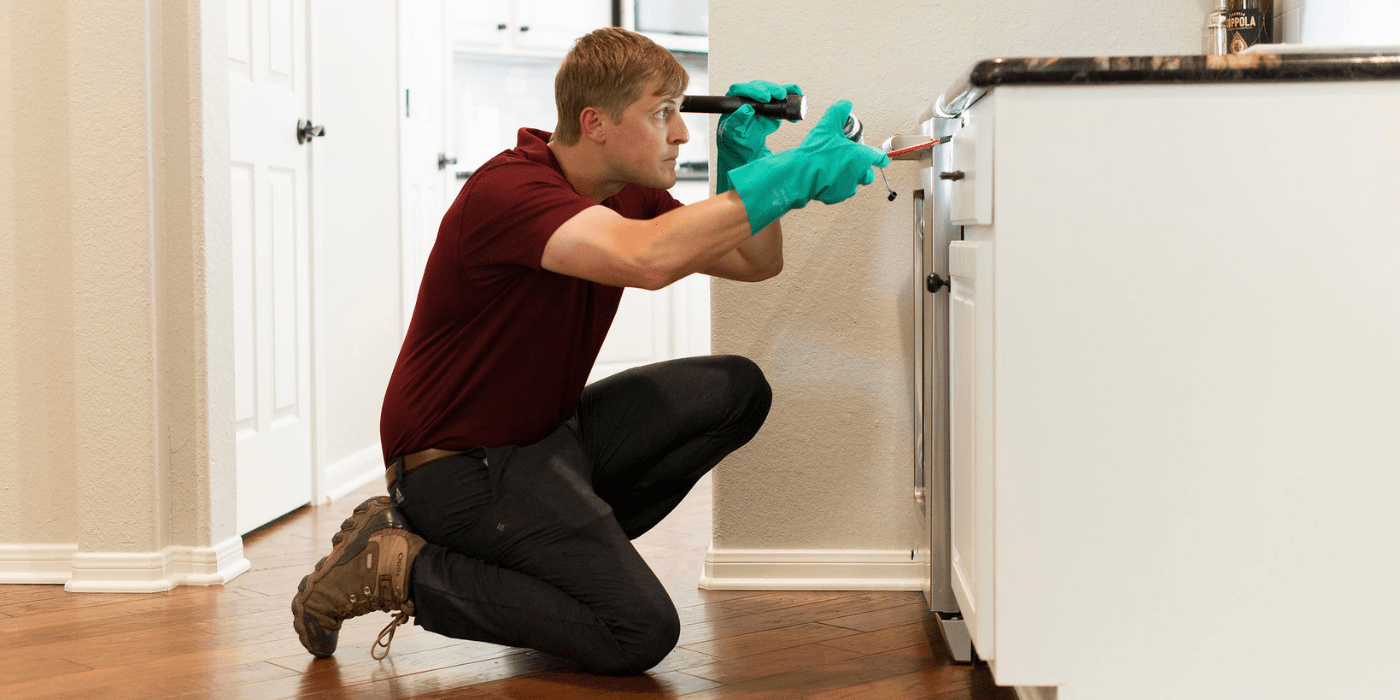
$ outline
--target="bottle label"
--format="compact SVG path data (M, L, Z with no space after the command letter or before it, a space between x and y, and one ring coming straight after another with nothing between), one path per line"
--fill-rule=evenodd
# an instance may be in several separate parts
M1237 53L1252 45L1259 43L1263 26L1263 15L1257 8L1251 10L1233 10L1229 12L1227 19L1227 29L1229 36L1229 53Z

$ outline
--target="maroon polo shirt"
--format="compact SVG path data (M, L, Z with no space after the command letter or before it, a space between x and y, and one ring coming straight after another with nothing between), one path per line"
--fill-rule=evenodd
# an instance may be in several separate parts
M386 392L381 415L381 441L385 460L430 448L465 449L529 443L541 438L572 414L618 307L623 289L547 271L541 267L542 253L551 235L565 222L596 202L574 191L547 145L550 133L522 127L516 148L498 154L473 173L444 217L424 273L412 318ZM631 219L651 219L682 205L666 191L630 184L601 204Z

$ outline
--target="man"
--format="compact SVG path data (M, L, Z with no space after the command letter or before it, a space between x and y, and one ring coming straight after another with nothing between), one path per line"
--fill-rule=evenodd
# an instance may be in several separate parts
M663 587L630 543L669 513L705 473L756 434L770 409L771 390L755 363L734 355L688 358L632 369L584 387L625 287L658 289L695 272L746 282L770 278L782 270L781 215L814 199L835 204L874 180L872 166L888 163L883 153L841 137L850 103L837 103L797 148L771 155L763 141L779 125L746 107L721 121L718 195L684 208L665 191L675 183L677 148L689 138L678 111L688 76L669 53L638 34L608 27L579 39L555 78L559 120L555 134L521 128L518 145L487 162L472 175L445 217L423 278L415 311L386 394L380 426L390 495L362 502L333 539L333 549L300 584L292 606L298 638L318 658L333 654L342 620L374 610L398 611L371 653L383 659L396 626L413 616L423 628L449 636L542 650L606 674L641 673L669 654L679 635L677 612ZM730 90L759 100L782 99L793 87L755 81Z

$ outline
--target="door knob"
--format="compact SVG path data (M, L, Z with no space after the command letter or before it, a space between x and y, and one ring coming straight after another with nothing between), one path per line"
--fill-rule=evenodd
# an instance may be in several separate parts
M932 273L926 279L926 287L930 293L936 293L949 284L946 280L936 273Z
M323 125L319 126L313 125L310 120L298 120L297 131L297 135L299 144L304 144L316 137L325 137L325 129Z
M445 153L440 153L437 160L439 170L445 170L448 166L457 164L457 158L448 158Z

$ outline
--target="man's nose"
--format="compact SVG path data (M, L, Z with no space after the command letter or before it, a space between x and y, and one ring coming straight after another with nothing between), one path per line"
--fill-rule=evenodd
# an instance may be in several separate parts
M674 120L674 124L671 130L671 143L682 144L687 143L689 139L689 133L683 118L678 115Z

